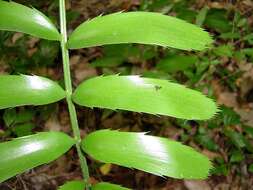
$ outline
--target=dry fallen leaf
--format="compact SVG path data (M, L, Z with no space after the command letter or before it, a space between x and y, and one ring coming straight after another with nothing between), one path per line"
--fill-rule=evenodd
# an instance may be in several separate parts
M184 184L188 190L211 190L211 188L207 182L206 181L192 180L184 180Z

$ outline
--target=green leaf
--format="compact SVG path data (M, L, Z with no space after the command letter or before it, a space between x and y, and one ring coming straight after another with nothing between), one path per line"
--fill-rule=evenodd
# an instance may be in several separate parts
M33 8L29 8L20 4L19 4L12 2L8 2L0 0L0 30L5 30L10 31L21 32L29 34L37 37L46 39L51 40L60 40L60 35L56 28L50 20L43 14L37 10Z
M225 45L222 45L214 49L213 51L215 55L220 56L233 57L234 50L234 46L229 44Z
M143 12L131 12L127 13L116 13L104 16L100 16L85 22L78 27L71 35L69 39L68 46L71 49L76 49L109 44L132 43L136 43L158 45L166 47L171 47L186 50L202 50L211 44L212 40L208 33L196 26L179 19L157 13Z
M204 24L213 29L221 33L228 32L230 32L232 29L232 25L228 18L227 17L227 10L223 9L210 9L207 14L206 17L205 22Z
M246 125L242 126L245 132L252 138L253 138L253 128L250 126L244 126Z
M243 148L247 146L246 138L240 133L230 129L226 129L224 132L227 137L230 138L230 139L235 146L240 149L241 148Z
M195 56L177 55L172 55L174 56L170 56L163 59L156 65L157 69L167 72L172 73L174 73L178 71L183 71L192 66L198 61L198 58Z
M0 109L25 105L42 105L51 103L59 101L65 97L65 93L63 89L56 83L46 78L42 77L35 76L19 75L21 76L15 75L0 75Z
M21 124L14 126L12 130L17 136L18 137L20 137L30 135L32 134L32 129L36 127L35 126L33 123L24 123L26 124Z
M109 183L104 182L100 182L102 183L99 183L95 185L92 186L91 190L130 190L130 189L117 185Z
M115 110L116 109L126 110L138 112L143 112L153 114L166 115L186 119L209 119L217 112L217 108L213 100L206 97L199 92L187 88L181 85L164 80L146 78L142 78L138 76L125 76L112 75L108 76L101 76L90 79L82 83L76 90L73 95L74 102L80 105L91 107L95 107L106 108Z
M20 110L17 114L16 112L15 124L20 123L22 123L27 122L32 120L35 114L35 110L33 109L27 109L23 110Z
M17 116L16 115L16 110L12 108L13 109L7 109L4 111L3 118L4 122L7 127L11 126L15 121Z
M239 32L237 33L232 32L228 32L226 33L222 33L219 37L219 38L226 39L240 39L241 38L241 34Z
M224 126L228 126L237 125L241 123L240 117L241 116L237 114L239 113L237 113L231 108L223 106L221 106L221 113L219 117L220 117L223 122Z
M197 14L197 12L189 9L187 8L181 8L183 9L179 9L176 16L178 17L176 18L179 18L191 23L193 22Z
M253 173L253 164L250 164L248 170L249 172Z
M202 8L199 12L196 18L196 24L201 27L203 24L206 18L206 16L208 12L209 9L208 6L206 6Z
M59 190L84 190L85 188L85 183L82 181L70 181L72 182L68 182L59 188Z
M33 135L15 139L11 141L0 143L0 183L16 175L38 166L44 164L48 163L56 159L69 150L75 142L72 138L63 133L59 132L44 132Z
M219 147L213 140L209 135L205 134L198 134L195 138L197 142L206 148L212 151L216 151L220 148Z
M125 59L121 56L117 56L119 57L105 57L98 59L93 62L92 61L92 66L95 67L115 67L122 64L124 60Z
M230 158L230 162L235 163L235 162L239 163L240 162L244 159L244 155L241 151L237 150L235 151L233 151L231 157Z
M91 190L130 190L130 189L122 187L118 185L108 183L104 182L103 182L96 184L91 187ZM81 181L70 181L72 182L68 182L62 186L61 186L59 190L84 190L85 188L85 183Z
M96 61L92 62L92 66L97 67L115 67L122 64L126 61L132 58L136 58L135 59L140 56L142 52L140 50L138 47L134 46L131 44L119 44L115 45L108 45L103 48L104 52L104 56L95 60Z
M95 159L107 163L111 163L130 168L134 168L160 176L166 176L176 178L198 179L207 178L211 164L208 158L195 151L190 147L183 145L180 143L163 138L145 135L145 133L122 132L107 130L101 130L89 134L82 142L82 147L85 152Z

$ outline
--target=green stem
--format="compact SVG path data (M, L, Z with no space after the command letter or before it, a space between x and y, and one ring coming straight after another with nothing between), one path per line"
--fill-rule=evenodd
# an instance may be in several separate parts
M89 174L88 167L86 159L82 153L80 145L81 141L80 131L79 129L75 107L72 101L72 86L70 69L69 58L69 53L66 45L67 43L67 38L66 21L66 17L65 0L59 0L60 13L60 17L61 37L61 45L63 64L64 77L66 92L66 101L67 99L68 108L70 116L71 125L76 143L76 147L77 151L80 161L80 163L83 175L85 184L86 184L88 190L90 186L89 183Z

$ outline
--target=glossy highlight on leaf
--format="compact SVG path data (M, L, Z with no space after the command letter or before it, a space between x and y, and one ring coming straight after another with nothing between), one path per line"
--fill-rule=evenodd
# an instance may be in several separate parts
M111 75L109 76L102 76L93 78L83 82L76 90L73 95L73 101L78 104L83 106L104 108L116 110L117 109L154 114L165 115L179 118L193 120L193 119L202 120L211 118L216 112L217 108L213 100L208 98L197 91L189 89L181 85L164 80L147 78L142 78L138 76L125 76Z
M107 163L111 163L130 168L134 168L160 176L166 176L175 178L198 179L202 179L207 177L212 164L207 157L197 152L193 149L178 142L172 141L165 138L150 136L143 133L123 132L107 130L101 130L89 134L82 142L82 147L85 152L95 159Z
M8 2L0 0L0 30L5 30L10 31L21 32L35 36L41 38L51 40L60 40L60 35L56 28L50 20L43 14L37 10L33 8L29 8L23 5L13 2Z
M28 105L42 105L51 103L59 101L65 97L65 91L56 83L46 78L37 76L17 75L0 75L0 109L2 109L19 106Z
M63 133L59 132L43 132L37 134L20 138L15 139L11 141L0 143L0 183L16 175L38 166L44 164L48 163L56 159L69 150L75 142L72 138Z
M104 16L100 16L85 22L78 27L70 36L68 46L71 49L85 48L89 47L98 46L109 44L132 43L148 44L187 50L203 50L212 43L212 40L208 33L196 26L174 17L163 15L159 13L141 12L120 13L122 12Z

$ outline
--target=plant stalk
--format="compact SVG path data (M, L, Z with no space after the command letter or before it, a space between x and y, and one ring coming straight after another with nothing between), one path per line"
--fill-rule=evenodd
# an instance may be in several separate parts
M72 85L70 68L69 57L69 52L67 48L67 38L66 21L66 17L65 0L59 0L60 18L61 38L61 47L63 63L64 78L66 94L66 99L70 116L70 119L71 125L76 143L76 147L80 162L82 172L85 184L86 184L86 189L88 190L90 189L89 180L89 172L87 162L85 157L82 153L80 145L81 141L81 137L79 128L78 124L76 111L74 103L72 101Z

